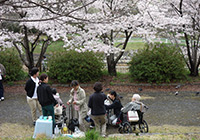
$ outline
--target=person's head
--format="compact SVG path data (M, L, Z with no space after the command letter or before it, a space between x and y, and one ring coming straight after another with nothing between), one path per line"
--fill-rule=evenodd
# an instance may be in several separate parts
M30 75L34 77L38 77L39 75L39 69L37 67L33 67L31 70Z
M43 82L46 83L48 83L48 78L47 74L43 73L44 74L41 74L39 79Z
M102 82L96 82L93 87L93 89L97 92L101 92L103 88L102 84L100 83Z
M73 90L78 90L79 86L79 82L77 80L73 80L71 83L71 87L75 89Z
M141 98L139 94L134 94L132 98L132 101L139 101Z
M111 90L109 93L109 97L113 100L117 97L117 93L115 91Z
M57 91L55 88L52 88L52 94L56 95Z

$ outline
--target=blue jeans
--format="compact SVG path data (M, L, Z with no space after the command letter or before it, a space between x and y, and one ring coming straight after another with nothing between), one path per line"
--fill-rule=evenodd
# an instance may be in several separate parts
M4 97L4 93L3 82L4 81L0 80L0 98L3 97Z

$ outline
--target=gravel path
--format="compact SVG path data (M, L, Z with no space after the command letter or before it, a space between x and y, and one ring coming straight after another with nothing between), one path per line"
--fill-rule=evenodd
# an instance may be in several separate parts
M179 95L175 96L173 91L165 91L143 90L140 94L144 100L141 101L146 104L150 109L145 113L144 117L146 121L147 121L149 125L163 125L167 124L171 125L192 126L200 126L200 95L196 96L194 90L190 91L179 91ZM26 101L26 95L23 86L11 86L13 87L5 86L5 101L0 102L0 125L7 122L11 123L15 123L24 124L32 126L31 116L29 107ZM125 87L130 89L128 93L124 86L120 90L118 86L115 91L119 91L119 94L123 96L122 103L124 105L131 100L133 93L137 88L132 89L129 87ZM57 87L57 89L61 94L61 99L66 103L68 99L67 95L70 89L66 87ZM116 127L112 127L108 129L111 133L118 129L114 128ZM92 88L85 87L87 93L91 93ZM113 131L112 129L116 129Z

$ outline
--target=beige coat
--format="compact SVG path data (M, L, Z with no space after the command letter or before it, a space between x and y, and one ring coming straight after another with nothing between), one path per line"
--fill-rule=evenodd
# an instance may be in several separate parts
M86 95L84 89L83 89L79 86L78 90L77 91L77 99L76 103L78 103L75 105L79 105L80 111L79 109L80 113L80 116L78 116L82 118L86 117L87 113L87 108L86 99ZM74 90L73 88L70 92L70 98L68 102L71 104L74 100Z

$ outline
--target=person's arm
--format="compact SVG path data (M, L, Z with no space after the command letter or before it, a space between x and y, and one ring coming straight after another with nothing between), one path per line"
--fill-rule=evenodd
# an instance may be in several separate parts
M52 88L51 90L50 86L47 86L46 90L47 90L48 95L50 99L54 105L58 104L58 103L53 96L52 92Z
M72 103L73 99L73 94L72 96L73 92L73 88L70 92L70 96L68 102L67 103L68 105Z
M25 85L25 90L27 93L30 87L30 80L28 80Z
M117 108L118 104L118 103L119 102L115 101L110 105L105 105L106 109L113 109Z
M31 79L31 77L26 83L25 87L25 91L26 91L28 96L32 97L33 95L34 90L35 88L35 84Z
M88 107L92 109L92 98L91 100L92 97L90 95L88 103Z
M132 107L132 106L131 102L127 103L121 110L124 114L125 113L129 111Z

